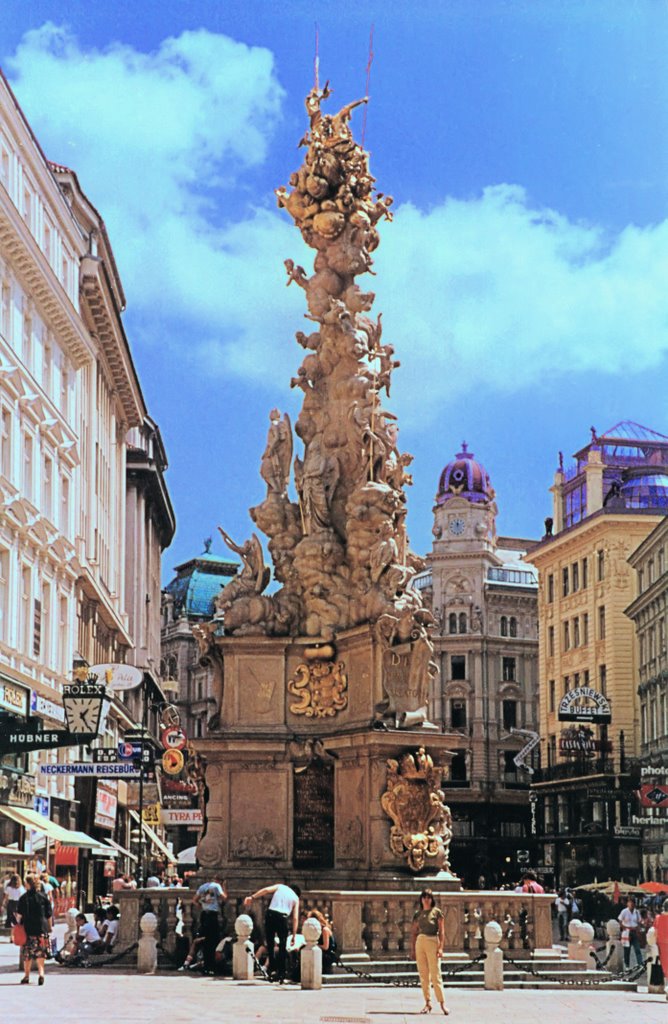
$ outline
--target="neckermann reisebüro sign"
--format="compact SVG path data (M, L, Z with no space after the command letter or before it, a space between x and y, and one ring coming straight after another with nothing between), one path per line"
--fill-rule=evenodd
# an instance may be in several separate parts
M559 703L558 716L558 721L585 722L596 724L609 724L611 720L611 711L609 702L605 696L591 687L583 686L569 691L564 696Z

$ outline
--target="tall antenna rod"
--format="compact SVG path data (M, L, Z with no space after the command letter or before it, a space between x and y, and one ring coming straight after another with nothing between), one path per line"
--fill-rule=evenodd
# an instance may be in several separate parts
M315 44L314 67L314 82L315 90L319 92L319 29L317 21L315 24Z
M373 50L373 45L374 25L372 24L370 29L369 48L369 53L368 62L366 68L366 73L365 96L368 98L369 94L370 76L372 63L374 55ZM362 148L364 148L365 138L367 120L368 102L364 106L363 123L361 141Z

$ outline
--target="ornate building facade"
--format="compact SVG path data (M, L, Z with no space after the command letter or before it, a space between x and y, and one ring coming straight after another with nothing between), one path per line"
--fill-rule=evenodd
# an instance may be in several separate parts
M530 737L514 730L537 730L537 580L535 570L523 557L532 541L496 536L496 499L486 470L463 445L463 450L442 470L434 510L434 545L427 557L428 568L415 582L429 601L437 623L433 640L440 669L431 697L432 722L448 735L450 750L454 752L445 798L453 816L452 865L467 886L477 886L481 875L489 886L514 880L523 866L537 863L529 795L530 772L516 765L515 759Z
M640 831L643 875L646 880L668 882L668 650L666 640L666 622L668 615L668 577L666 560L668 553L668 517L664 517L628 559L636 577L636 596L625 612L635 626L638 652L638 694L640 705L639 761L637 774L639 805L632 826Z
M638 695L638 648L633 624L625 613L634 593L634 573L627 559L659 523L668 509L668 438L625 420L599 436L592 430L592 440L575 455L574 466L565 469L561 457L553 488L553 515L546 522L546 534L530 555L539 572L541 778L534 786L543 830L544 859L554 864L557 884L579 884L603 877L637 880L641 872L639 830L632 822L636 807L630 767L640 752L640 703Z
M163 477L166 461L157 426L150 420L122 322L125 299L105 225L70 169L47 161L4 77L0 82L0 414L2 437L0 445L0 711L55 727L63 727L62 684L70 680L75 655L93 664L127 662L138 666L155 698L163 698L159 677L160 555L174 534L174 517ZM24 808L38 808L44 820L67 828L86 829L99 844L101 856L54 863L54 868L80 869L79 883L91 891L104 855L114 858L104 839L116 837L127 848L130 828L125 790L121 783L90 784L86 791L68 774L44 775L39 767L80 761L89 755L84 749L68 747L3 758L1 777L22 779ZM112 700L103 741L112 746L142 717L138 693ZM2 814L0 841L16 838L17 824ZM0 790L0 804L12 808L12 797Z

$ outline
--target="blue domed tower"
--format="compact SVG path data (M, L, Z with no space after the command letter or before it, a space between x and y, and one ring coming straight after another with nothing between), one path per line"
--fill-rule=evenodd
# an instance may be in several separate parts
M464 442L461 450L444 468L439 479L434 511L435 519L433 531L436 542L442 541L455 542L459 548L469 547L473 543L476 548L493 547L496 535L495 520L497 509L495 502L495 493L486 470L468 449L468 445Z

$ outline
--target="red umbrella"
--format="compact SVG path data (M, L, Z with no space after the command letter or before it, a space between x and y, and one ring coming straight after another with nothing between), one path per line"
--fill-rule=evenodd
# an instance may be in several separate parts
M651 894L668 893L668 883L661 883L653 881L650 881L639 884L639 888Z
M621 901L620 890L618 882L615 882L614 886L613 895L613 902L618 903Z

